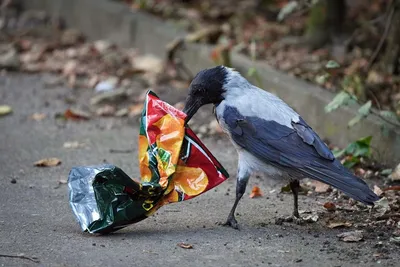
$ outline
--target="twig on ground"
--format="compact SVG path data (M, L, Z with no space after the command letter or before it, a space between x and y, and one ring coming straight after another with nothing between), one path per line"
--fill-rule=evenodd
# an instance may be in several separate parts
M110 149L109 152L112 153L132 153L135 151L132 149L124 149L126 150L122 149Z
M29 257L22 254L17 255L1 254L0 253L0 257L15 258L24 259L29 260L33 262L37 263L41 262L35 257Z
M386 220L392 218L400 218L400 213L396 213L394 214L385 214L376 218L376 219L381 220Z

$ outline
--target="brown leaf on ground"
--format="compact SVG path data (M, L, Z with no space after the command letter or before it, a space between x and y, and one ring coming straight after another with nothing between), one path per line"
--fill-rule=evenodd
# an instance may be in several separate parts
M252 198L261 197L262 195L261 189L258 186L254 186L252 189L252 191L249 197Z
M310 223L314 223L318 221L319 219L319 218L318 214L306 214L308 215L302 216L302 219L306 222Z
M90 88L95 88L95 87L99 82L99 76L97 75L95 75L91 77L90 78L87 82L87 87Z
M320 193L325 193L329 191L330 190L330 186L324 183L317 181L313 181L312 185L315 187L315 192Z
M31 115L31 119L35 120L36 121L40 121L46 118L47 115L44 113L35 113Z
M142 55L134 58L134 67L135 71L139 71L140 70L146 72L157 73L161 73L163 70L163 64L162 60L152 55Z
M110 42L106 40L98 40L93 43L94 50L95 48L96 50L99 54L103 54L108 50L113 47L115 46Z
M68 77L72 75L75 75L77 71L78 63L76 60L71 60L67 62L66 62L64 66L63 71L62 71L64 76Z
M120 110L116 111L115 116L118 117L123 117L128 115L129 113L129 109L127 108L121 108L123 109L118 109Z
M330 202L326 202L323 206L324 206L324 208L331 212L335 211L336 209L336 205L334 203Z
M96 114L99 116L113 116L115 114L116 110L117 109L113 106L109 105L104 105L106 106L101 107L96 110Z
M193 249L193 246L191 244L185 243L181 242L183 243L178 243L177 246L178 246L185 249Z
M363 240L363 231L359 230L355 230L357 231L345 232L337 235L341 241L348 242L357 242Z
M392 210L391 209L389 201L387 197L382 197L382 198L374 203L374 210L377 214L376 213L376 217L380 217Z
M330 221L327 223L327 227L333 229L333 228L344 227L351 227L352 225L352 223L347 221Z
M61 160L57 158L44 158L46 159L42 159L34 163L34 166L41 167L50 167L57 166L61 164Z
M64 115L65 119L78 120L89 120L91 115L83 111L76 109L67 109L64 113Z

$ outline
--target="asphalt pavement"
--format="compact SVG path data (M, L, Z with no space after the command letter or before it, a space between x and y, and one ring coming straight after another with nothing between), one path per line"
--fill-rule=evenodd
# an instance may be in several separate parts
M377 240L368 239L355 243L344 243L335 236L344 229L328 229L318 223L302 225L291 224L275 225L275 217L291 214L292 198L290 194L280 194L280 184L275 180L268 180L263 177L252 177L245 196L239 205L237 218L241 229L236 230L219 225L226 219L234 199L236 163L237 158L234 149L225 137L213 136L202 139L209 149L230 173L230 179L216 188L192 200L164 206L152 217L110 235L92 235L81 232L69 206L67 185L59 183L67 178L69 170L74 166L110 163L120 167L132 177L138 177L137 147L138 121L134 118L93 118L87 121L76 122L72 121L62 122L55 119L55 115L71 106L71 99L76 99L75 105L86 105L92 93L89 89L70 89L64 86L46 88L43 76L12 73L0 76L0 104L11 105L14 113L0 118L0 266L202 266L393 266L400 260L399 253L391 253L388 258L376 260L373 256L378 250ZM58 157L62 162L61 166L42 168L33 166L35 161L49 157ZM321 206L315 198L300 196L300 209L320 210ZM255 184L263 191L263 197L251 199L249 193ZM73 141L85 144L82 148L64 148L63 143ZM36 257L39 263L27 259L4 257L22 254L28 257ZM45 113L47 117L38 122L30 117L35 113ZM185 249L176 245L181 242L191 244L194 249ZM113 153L110 149L132 149L127 153ZM181 91L177 100L183 100L185 92ZM170 99L164 91L159 95ZM209 116L208 110L202 116ZM143 91L143 87L134 90Z

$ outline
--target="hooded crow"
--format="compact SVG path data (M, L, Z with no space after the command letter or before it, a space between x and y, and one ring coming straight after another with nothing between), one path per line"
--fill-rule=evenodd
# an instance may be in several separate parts
M236 193L236 199L225 224L237 229L238 225L234 214L239 201L245 192L250 175L254 172L262 172L270 176L278 175L288 179L294 198L294 205L293 216L299 219L298 205L299 179L307 177L335 187L354 199L368 205L373 205L379 198L362 179L354 175L337 160L327 146L306 122L290 107L278 97L251 84L235 70L222 66L201 70L194 78L189 87L189 91L183 111L187 114L186 122L188 122L201 106L212 103L215 107L215 113L218 123L231 140L238 153L238 163Z

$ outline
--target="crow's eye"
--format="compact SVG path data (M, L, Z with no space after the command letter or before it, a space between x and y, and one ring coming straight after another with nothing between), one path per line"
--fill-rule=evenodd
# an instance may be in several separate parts
M202 95L203 92L202 87L198 86L193 86L192 95L194 96L198 96Z

